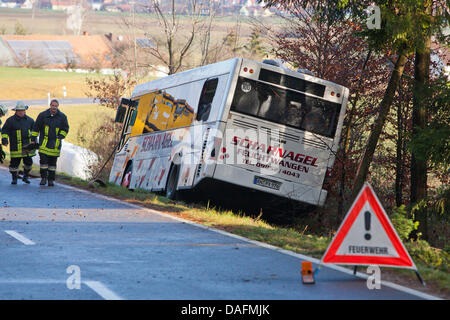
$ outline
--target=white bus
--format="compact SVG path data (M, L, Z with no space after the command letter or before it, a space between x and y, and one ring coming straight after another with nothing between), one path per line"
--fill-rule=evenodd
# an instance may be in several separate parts
M273 60L257 62L241 58L234 58L229 60L189 70L135 86L131 98L122 98L115 120L124 124L121 138L110 175L110 182L122 185L130 189L142 188L151 191L162 191L173 200L180 190L195 188L205 183L212 185L218 184L253 192L261 192L260 197L271 195L317 206L323 206L327 193L323 188L324 180L335 159L349 93L347 88L302 72L292 71Z

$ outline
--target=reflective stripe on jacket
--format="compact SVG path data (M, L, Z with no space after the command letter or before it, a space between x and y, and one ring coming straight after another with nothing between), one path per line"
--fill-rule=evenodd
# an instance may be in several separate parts
M34 120L26 115L22 118L16 115L14 115L7 119L1 131L2 133L2 138L9 139L10 149L10 154L11 158L16 158L20 157L33 156L36 154L34 150L28 153L23 150L23 146L28 144L32 142L31 135L31 131L34 124Z
M60 156L61 144L62 146L61 140L67 136L69 129L67 118L65 114L58 110L55 115L51 115L50 109L44 111L39 114L33 127L32 133L32 139L34 142L39 135L39 152L45 154L49 156Z

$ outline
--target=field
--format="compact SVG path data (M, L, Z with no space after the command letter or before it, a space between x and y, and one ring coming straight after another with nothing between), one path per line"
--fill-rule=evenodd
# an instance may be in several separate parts
M65 12L61 11L41 10L35 14L34 20L32 17L31 10L21 9L14 9L0 8L0 33L13 34L17 21L23 26L28 33L39 34L53 34L58 35L73 34L73 32L65 28L67 16ZM90 34L105 34L110 33L118 35L123 35L130 32L126 25L131 21L131 13L125 13L121 14L117 13L97 11L88 12L84 21L82 30L86 31ZM213 36L223 37L237 22L240 26L240 32L242 37L246 37L250 34L251 30L252 19L240 16L229 16L225 17L217 17L212 26ZM138 34L143 33L153 36L158 35L162 30L154 27L158 22L156 16L152 14L136 14L135 19L135 24ZM187 25L191 22L189 17L180 16L179 21L182 26L180 30L186 29L183 25ZM273 25L282 21L274 16L270 18L263 18L264 21Z
M22 100L33 99L47 99L47 94L50 93L51 97L59 98L63 98L63 87L66 86L66 93L68 98L75 98L86 97L86 92L88 89L85 82L86 77L97 78L106 77L96 73L87 75L82 73L66 72L49 71L37 69L32 69L5 67L0 67L0 100L18 99Z

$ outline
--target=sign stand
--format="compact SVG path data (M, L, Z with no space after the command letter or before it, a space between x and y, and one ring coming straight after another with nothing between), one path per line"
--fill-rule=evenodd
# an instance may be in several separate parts
M361 265L367 266L372 265L404 268L414 270L420 282L424 285L425 284L409 254L400 239L375 193L369 184L365 183L363 187L357 196L322 258L318 267L314 273L317 274L322 264L334 264L353 265L353 274L356 275L357 267Z
M423 286L426 286L426 284L418 271L419 270L415 270L415 272L419 280Z

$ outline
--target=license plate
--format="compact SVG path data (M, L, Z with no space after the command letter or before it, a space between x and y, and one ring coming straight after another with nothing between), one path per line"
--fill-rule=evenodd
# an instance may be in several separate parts
M282 183L277 181L265 178L255 176L254 179L254 184L269 188L276 190L279 190L281 186Z

